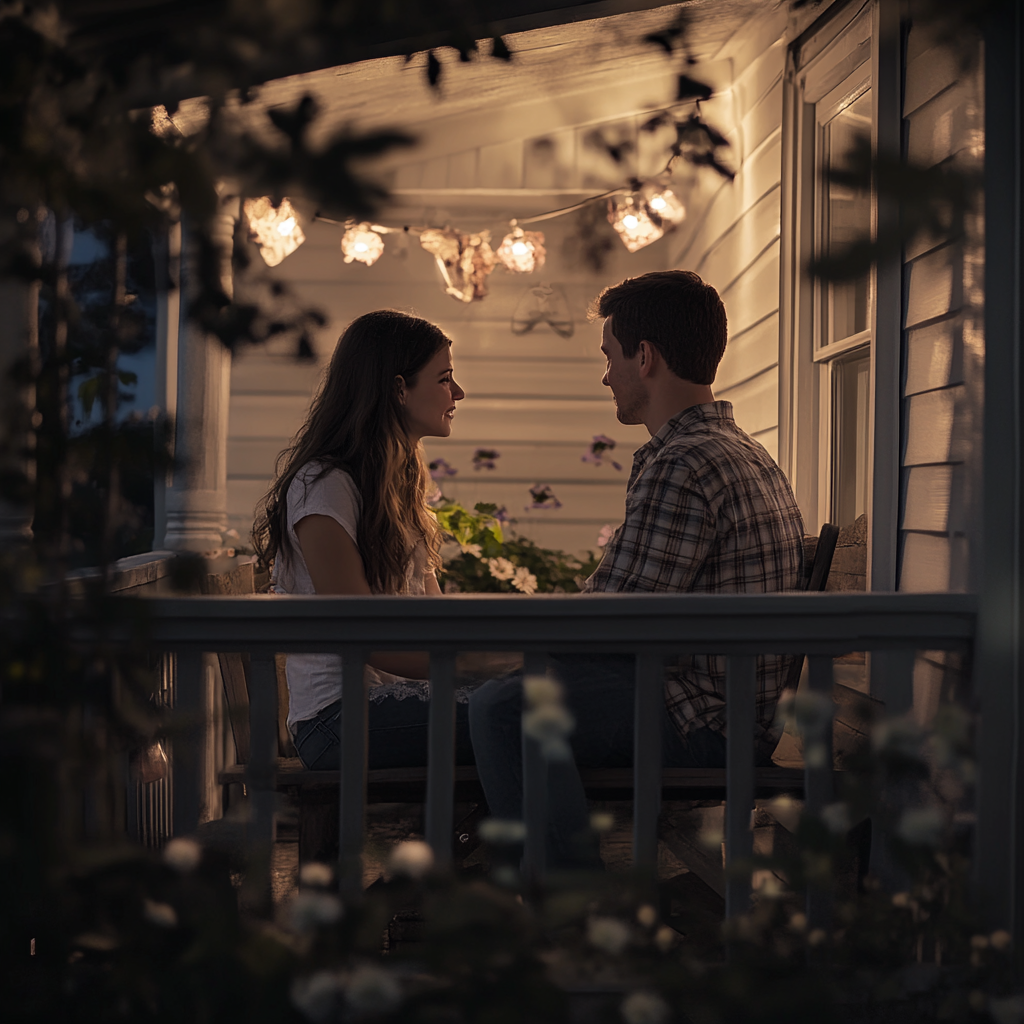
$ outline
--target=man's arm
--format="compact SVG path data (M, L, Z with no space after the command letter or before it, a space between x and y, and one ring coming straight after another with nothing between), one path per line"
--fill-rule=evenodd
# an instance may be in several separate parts
M716 533L714 516L690 469L667 460L648 465L627 496L624 523L606 547L603 561L584 586L584 592L628 592L689 591L709 552Z

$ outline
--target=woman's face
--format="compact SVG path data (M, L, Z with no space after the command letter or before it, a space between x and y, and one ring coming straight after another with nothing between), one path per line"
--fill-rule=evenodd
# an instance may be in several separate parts
M415 385L411 387L400 380L401 399L406 415L406 431L415 442L424 437L446 437L450 435L457 402L465 397L465 393L454 380L450 346L444 345L431 359L418 374Z

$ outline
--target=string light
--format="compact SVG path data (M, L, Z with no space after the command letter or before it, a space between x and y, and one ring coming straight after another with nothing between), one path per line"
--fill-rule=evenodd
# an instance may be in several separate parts
M341 239L340 247L343 254L345 263L357 261L371 267L384 252L384 242L375 225L364 222L359 224L348 227Z
M273 267L279 264L306 240L298 221L297 214L288 198L283 198L276 208L269 196L244 200L244 210L251 232L259 246L261 255L267 266Z
M642 190L645 200L645 205L650 218L656 223L671 227L675 227L685 219L687 212L686 207L670 188L661 185L649 184Z
M635 252L664 236L664 229L651 218L644 203L634 193L631 193L609 199L608 219L630 253Z
M505 237L495 253L500 262L512 273L530 273L544 265L546 254L544 233L524 231L514 219L511 223L513 230Z

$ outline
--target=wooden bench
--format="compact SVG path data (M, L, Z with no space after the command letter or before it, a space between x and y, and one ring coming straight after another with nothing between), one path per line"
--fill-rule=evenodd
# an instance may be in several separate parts
M299 811L299 861L334 859L336 851L339 771L312 771L304 768L294 752L284 725L279 726L279 755L276 773L276 788L293 794ZM249 753L249 655L234 653L218 654L238 762L217 774L221 784L244 784ZM369 803L417 803L425 800L427 769L422 767L367 771L367 799ZM687 769L665 768L662 772L662 795L664 799L724 799L726 788L726 769ZM818 537L805 538L804 590L824 591L840 531L829 523L824 525ZM614 769L582 769L580 774L588 796L593 799L631 799L634 782L632 768ZM758 767L754 778L758 796L773 796L783 792L802 796L805 775L800 767ZM455 801L484 806L483 792L475 766L455 766ZM796 690L805 658L795 655L787 671L786 688ZM858 695L852 691L837 703L848 703Z

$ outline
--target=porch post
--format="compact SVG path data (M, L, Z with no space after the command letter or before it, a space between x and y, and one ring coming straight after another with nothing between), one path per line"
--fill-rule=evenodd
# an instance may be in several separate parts
M1021 280L1021 18L1020 4L1007 0L994 10L985 35L985 339L983 487L983 547L977 643L974 673L981 714L978 735L977 831L974 864L976 891L988 926L1010 928L1019 943L1024 933L1021 852L1024 846L1021 782L1021 554L1022 401L1020 296Z
M178 320L176 415L174 443L175 468L171 471L165 493L166 523L163 548L216 554L223 547L223 533L227 525L227 443L231 354L221 343L189 320L186 309L196 292L194 261L186 222L183 226L180 299L181 305ZM216 225L216 237L224 252L223 283L226 294L232 295L230 252L239 203L238 197L222 193ZM167 346L168 358L175 358ZM169 328L174 318L165 320Z

